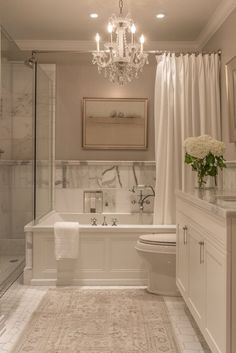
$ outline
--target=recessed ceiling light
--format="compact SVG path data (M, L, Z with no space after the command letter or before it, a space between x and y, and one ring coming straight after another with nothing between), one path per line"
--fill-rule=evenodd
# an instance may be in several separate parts
M98 18L98 14L96 13L91 13L89 16L92 18Z
M161 19L165 18L166 15L164 13L160 13L156 15L156 18Z

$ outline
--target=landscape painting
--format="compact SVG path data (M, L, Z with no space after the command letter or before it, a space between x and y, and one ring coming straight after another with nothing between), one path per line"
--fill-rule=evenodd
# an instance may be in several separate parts
M147 148L147 120L148 98L83 98L83 148L88 149L138 149L142 150Z

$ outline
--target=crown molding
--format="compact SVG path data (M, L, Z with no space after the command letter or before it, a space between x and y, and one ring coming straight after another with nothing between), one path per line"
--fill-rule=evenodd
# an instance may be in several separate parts
M34 50L39 51L46 51L44 52L51 51L49 52L58 51L67 51L84 52L88 52L95 49L95 42L93 41L87 41L55 40L16 40L16 42L20 49L24 51L30 51Z
M56 51L83 52L90 52L96 49L96 45L95 41L76 41L54 40L15 40L20 49L24 51L33 51L31 50L50 52ZM152 42L148 42L145 46L145 50L149 51L150 50L183 50L187 51L188 50L196 50L196 41L154 41ZM103 43L100 44L103 45Z
M149 42L145 43L145 50L149 51L162 50L166 50L187 51L196 50L196 42L194 41L151 41L153 42Z
M221 26L225 21L227 18L236 7L236 0L223 0L216 9L210 18L208 22L201 32L196 41L196 45L200 51L203 48L215 33Z

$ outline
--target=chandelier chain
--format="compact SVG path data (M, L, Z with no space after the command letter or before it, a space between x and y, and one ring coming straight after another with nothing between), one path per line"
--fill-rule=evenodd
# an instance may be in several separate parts
M123 8L123 0L119 0L119 4L120 14L122 14Z

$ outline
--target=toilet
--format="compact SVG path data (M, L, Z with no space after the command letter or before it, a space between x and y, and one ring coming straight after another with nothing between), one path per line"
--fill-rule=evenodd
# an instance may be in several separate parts
M147 290L152 293L161 295L172 296L180 296L176 284L176 233L163 233L161 234L149 234L141 235L138 240L135 247L140 256L144 259L147 265L148 269L148 285Z

